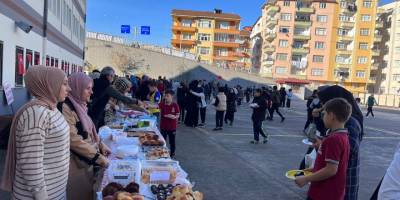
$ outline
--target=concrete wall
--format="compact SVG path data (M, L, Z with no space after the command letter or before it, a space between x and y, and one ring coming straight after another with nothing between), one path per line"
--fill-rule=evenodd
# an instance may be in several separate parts
M179 80L188 80L199 79L212 80L220 76L231 84L240 84L244 86L250 85L273 84L273 80L251 74L224 69L209 65L200 63L190 60L173 56L165 55L160 53L142 49L130 47L118 44L92 39L86 39L86 61L93 66L97 68L101 68L105 66L112 66L117 69L118 63L114 60L128 55L131 65L138 66L130 72L137 74L146 74L154 78L161 76L165 76L168 78L175 78ZM120 70L119 74L123 74Z

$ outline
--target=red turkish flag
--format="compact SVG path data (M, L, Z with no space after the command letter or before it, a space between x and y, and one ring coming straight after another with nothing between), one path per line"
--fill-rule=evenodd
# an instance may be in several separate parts
M17 54L18 73L20 75L24 75L25 73L24 63L23 59L23 55L20 53Z
M32 55L30 54L26 54L26 57L28 65L27 68L31 67L32 65Z

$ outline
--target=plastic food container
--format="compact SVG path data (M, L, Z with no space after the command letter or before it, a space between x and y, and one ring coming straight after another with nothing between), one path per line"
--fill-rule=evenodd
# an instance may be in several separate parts
M177 177L178 171L178 162L176 161L164 161L158 160L156 161L142 161L141 180L144 184L171 184L175 182Z
M134 182L138 173L138 167L139 163L137 161L133 160L113 160L111 163L110 167L107 169L107 173L109 182L115 182L125 186L131 182Z

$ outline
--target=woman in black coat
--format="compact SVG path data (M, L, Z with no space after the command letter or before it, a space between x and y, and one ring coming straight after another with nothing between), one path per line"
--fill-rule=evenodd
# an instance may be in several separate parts
M185 105L187 113L186 114L184 121L185 125L192 127L196 127L198 125L199 113L199 106L200 98L188 92L186 96ZM191 90L197 92L198 81L197 80L193 80L189 85L189 91Z
M180 110L180 114L179 121L182 122L184 121L185 117L185 103L188 90L186 84L184 82L180 82L180 84L177 90L177 100Z
M224 121L225 121L226 125L227 124L229 120L229 122L231 126L233 125L234 117L235 112L237 111L236 108L236 103L237 97L233 89L231 88L228 93L227 98L227 108Z

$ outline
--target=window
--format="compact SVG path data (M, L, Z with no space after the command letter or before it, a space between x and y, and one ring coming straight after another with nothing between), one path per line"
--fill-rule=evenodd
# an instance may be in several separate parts
M211 38L210 34L206 34L200 33L198 35L198 40L203 41L210 41Z
M218 49L217 50L217 55L220 56L228 56L228 50L225 48L220 48Z
M199 28L211 28L211 21L209 20L199 20L198 25Z
M192 20L187 19L183 19L181 23L182 26L185 27L191 27L192 25Z
M338 35L343 36L348 35L349 31L350 30L346 29L339 28L338 31Z
M27 49L26 51L25 58L25 64L26 70L30 67L32 66L33 62L33 54L32 50Z
M400 74L393 74L392 76L392 80L395 81L400 81Z
M288 40L279 40L279 47L288 47Z
M50 66L53 67L54 67L54 57L51 57L51 61L50 64L51 62Z
M313 62L318 63L322 63L324 58L324 56L318 55L314 55L313 58Z
M287 57L288 55L284 53L277 53L276 58L278 60L282 61L286 61L287 59Z
M342 42L337 42L336 45L336 49L346 49L346 44Z
M285 74L286 72L286 67L276 67L275 72L276 70L276 74Z
M400 60L395 60L394 63L393 67L398 68L400 68Z
M343 14L339 15L339 21L351 21L351 17L350 17L346 15L341 15Z
M368 43L364 43L360 42L359 45L359 49L362 50L368 50Z
M368 60L368 58L364 56L360 56L359 58L358 56L358 64L366 64Z
M55 67L58 68L58 59L56 57L55 62Z
M1 87L3 83L2 79L3 71L3 43L4 42L0 41L0 87Z
M208 55L210 52L210 48L206 47L198 47L197 51L198 49L198 54L204 55Z
M325 2L321 2L320 4L319 2L319 8L323 8L322 9L326 8L326 3Z
M315 44L315 49L324 49L325 47L325 43L324 42L320 42L316 41Z
M284 6L286 7L290 6L290 1L286 1L286 0L284 2Z
M372 1L366 0L367 1L363 1L363 7L367 8L371 8L372 6Z
M219 22L218 28L221 29L227 29L225 30L229 29L229 23L227 22Z
M182 39L185 40L191 40L191 34L189 33L183 33L182 35Z
M371 21L371 15L361 15L361 21Z
M281 33L289 33L290 27L284 26L280 26L279 31Z
M315 33L316 35L320 35L321 36L326 35L326 29L324 28L316 28Z
M289 13L281 13L281 20L284 21L290 21L291 19L291 14Z
M340 8L347 8L347 4L346 1L341 1L339 2Z
M326 15L317 15L317 21L319 22L323 22L323 23L327 22L327 20L328 16Z
M336 56L336 62L342 64L351 64L352 60L351 62L351 58L342 56L337 55L339 56Z
M360 78L364 78L365 76L365 71L356 71L356 77Z
M363 36L368 36L369 34L369 29L367 28L361 28L360 31L360 35Z
M50 60L49 56L46 56L46 66L50 66Z
M323 76L324 70L322 69L312 69L311 71L311 75L314 76Z
M18 86L22 86L23 84L23 75L25 74L24 57L23 58L24 53L24 49L22 47L18 47L17 45L16 49L15 66L15 85Z
M61 8L61 1L59 0L57 0L57 18L60 19L60 15L61 11L60 6Z

